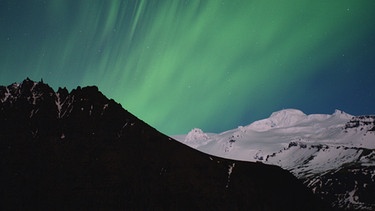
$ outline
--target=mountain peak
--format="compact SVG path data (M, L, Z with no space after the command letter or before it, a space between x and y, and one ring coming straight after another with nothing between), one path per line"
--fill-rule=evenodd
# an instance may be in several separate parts
M200 145L209 139L209 136L200 129L198 128L194 128L189 132L185 138L185 142L192 146L196 146Z
M265 119L256 121L249 125L248 128L258 131L265 131L273 128L288 127L293 125L299 122L307 117L308 116L301 111L296 109L285 109L275 112L273 112L270 117Z
M0 86L0 102L5 103L5 102L12 103L18 99L21 99L26 100L35 104L37 100L37 98L43 97L48 95L52 96L54 94L54 90L46 84L44 84L41 80L40 82L36 82L28 78L27 78L20 83L14 83L10 85L6 86Z
M305 113L298 109L289 108L287 109L283 109L272 113L271 116L271 117L275 116L284 115L282 116L291 115L306 115Z
M273 112L269 118L269 119L273 120L276 124L280 124L283 123L283 125L288 125L292 124L296 121L298 121L306 117L306 114L301 111L297 109L285 109L275 112Z
M337 117L346 118L344 119L349 119L353 117L354 117L354 116L344 112L344 111L337 109L335 109L334 113L332 115Z

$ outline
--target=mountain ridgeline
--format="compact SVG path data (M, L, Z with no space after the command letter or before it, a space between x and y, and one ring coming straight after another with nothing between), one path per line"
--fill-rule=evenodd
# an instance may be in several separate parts
M125 110L120 104L108 99L94 86L74 89L70 92L61 88L56 92L46 84L27 79L20 83L15 83L8 86L0 86L0 162L1 167L0 182L1 210L16 209L59 210L88 209L173 210L181 209L196 210L331 210L321 200L314 195L299 181L287 171L275 166L259 163L236 161L217 157L197 151L162 134Z
M314 193L334 207L347 210L375 210L375 115L353 116L337 109L333 114L313 114L307 115L297 109L286 109L272 113L269 118L256 121L246 126L242 126L219 134L205 133L200 128L195 128L186 135L175 136L176 140L203 152L225 158L270 164L279 166L295 175L299 179Z

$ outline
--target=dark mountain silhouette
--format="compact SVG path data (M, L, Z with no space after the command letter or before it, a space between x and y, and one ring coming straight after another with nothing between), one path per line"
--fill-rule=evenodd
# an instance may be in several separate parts
M56 92L46 84L27 79L21 83L0 87L0 184L1 210L57 210L96 210L100 209L111 210L286 210L330 210L321 200L317 198L300 182L288 172L278 167L256 163L235 161L211 156L192 149L160 133L122 108L120 104L108 99L94 86L74 89L70 92L61 88Z

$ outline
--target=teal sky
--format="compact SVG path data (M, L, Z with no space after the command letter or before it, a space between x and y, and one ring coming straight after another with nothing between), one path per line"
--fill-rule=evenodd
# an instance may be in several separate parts
M274 111L286 108L296 108L308 113L333 113L336 108L355 115L375 114L375 0L284 1L218 0L122 0L27 0L0 0L0 84L5 85L15 82L20 82L27 77L36 80L42 79L56 90L60 87L74 88L78 86L97 85L106 96L115 100L132 113L159 130L169 135L186 133L196 126L208 132L219 132L237 127L268 116Z

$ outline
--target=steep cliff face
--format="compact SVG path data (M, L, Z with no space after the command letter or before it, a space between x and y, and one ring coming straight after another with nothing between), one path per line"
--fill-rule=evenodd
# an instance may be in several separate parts
M236 210L328 210L326 206L289 173L279 167L256 163L236 161L220 158L202 153L184 145L160 133L122 108L119 104L107 98L99 92L97 87L78 88L69 92L65 89L60 89L56 92L47 85L41 82L37 83L28 79L21 83L0 87L0 161L1 169L0 179L1 209L36 209L40 210L65 209L153 209Z

